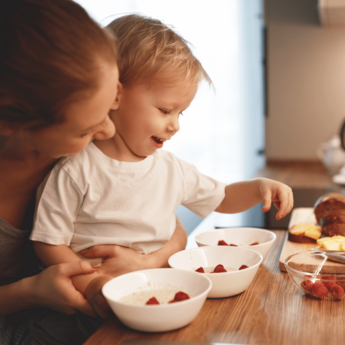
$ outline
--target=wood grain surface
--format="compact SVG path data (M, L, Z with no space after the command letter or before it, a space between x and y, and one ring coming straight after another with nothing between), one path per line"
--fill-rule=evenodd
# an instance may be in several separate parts
M279 259L286 234L285 230L276 230L277 239L268 256L259 269L257 274L249 288L243 293L233 297L221 299L208 299L197 317L190 325L175 331L158 334L133 331L123 325L114 317L106 321L104 325L89 338L84 345L116 345L128 339L163 340L168 341L191 342L244 344L286 345L311 344L315 345L338 344L344 342L345 326L344 301L321 301L307 296L300 290L294 286L287 273L282 273L279 268Z

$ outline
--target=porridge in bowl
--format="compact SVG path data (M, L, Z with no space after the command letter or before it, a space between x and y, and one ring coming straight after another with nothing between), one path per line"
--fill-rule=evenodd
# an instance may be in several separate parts
M143 291L138 291L127 295L121 298L119 302L123 302L136 305L154 305L174 303L183 300L190 299L191 296L182 291L178 289L174 289L167 287L166 288L145 290Z

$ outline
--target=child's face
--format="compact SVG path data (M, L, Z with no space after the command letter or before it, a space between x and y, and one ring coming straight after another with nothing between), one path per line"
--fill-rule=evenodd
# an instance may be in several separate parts
M62 123L55 124L47 128L36 131L24 131L25 140L36 150L50 157L57 158L64 156L74 156L82 150L94 139L102 140L107 139L113 136L115 132L115 127L108 114L111 109L117 109L117 103L118 79L119 75L117 67L111 66L104 66L101 85L97 91L89 98L73 103L69 106L64 114L64 119Z
M194 83L174 84L176 85L160 82L156 82L150 86L140 84L123 88L118 109L111 117L115 124L116 128L115 142L117 147L121 149L122 158L129 159L136 157L145 157L154 153L157 149L162 148L165 141L170 139L179 131L179 117L182 112L189 107L196 94L198 85Z

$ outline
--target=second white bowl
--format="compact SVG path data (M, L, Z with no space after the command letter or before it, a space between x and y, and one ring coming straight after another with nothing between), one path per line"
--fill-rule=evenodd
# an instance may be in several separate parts
M217 229L208 231L201 233L194 238L196 242L199 247L206 246L217 246L219 240L223 240L229 244L235 244L242 248L246 247L253 250L258 252L263 256L263 260L265 260L277 236L272 232L268 230L261 229L255 228L244 228L231 228ZM250 244L256 242L260 244L251 246Z
M208 298L220 298L234 296L246 290L253 280L260 265L263 259L261 254L250 249L224 246L203 246L205 247L195 248L178 252L173 255L169 258L169 265L173 268L194 271L200 267L214 267L221 263L225 267L231 267L238 270L235 271L220 273L198 273L204 275L211 279L212 283L212 287L208 294ZM242 265L246 265L250 267L239 271L238 269Z

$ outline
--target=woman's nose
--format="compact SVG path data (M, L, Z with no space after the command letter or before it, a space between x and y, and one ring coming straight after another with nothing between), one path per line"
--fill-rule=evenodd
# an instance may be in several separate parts
M113 137L115 134L115 130L116 132L115 126L112 120L109 117L109 115L102 125L102 127L98 130L94 136L94 139L99 140L104 140Z

